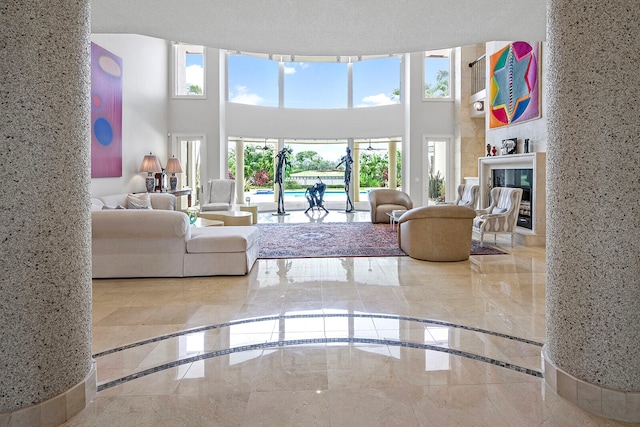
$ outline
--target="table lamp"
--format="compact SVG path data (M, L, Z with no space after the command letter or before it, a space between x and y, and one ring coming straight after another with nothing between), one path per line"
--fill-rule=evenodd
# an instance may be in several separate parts
M177 187L177 178L175 174L183 172L180 163L178 159L173 156L168 161L165 169L167 173L172 173L169 180L170 184L170 190L175 191Z
M145 156L142 162L139 172L146 172L147 174L145 183L147 192L153 192L155 185L155 178L153 174L158 172L162 172L162 168L156 156L151 153Z

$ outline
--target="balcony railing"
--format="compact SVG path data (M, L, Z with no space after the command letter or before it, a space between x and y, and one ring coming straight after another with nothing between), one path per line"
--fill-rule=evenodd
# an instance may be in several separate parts
M484 54L473 62L468 65L471 69L471 95L475 94L485 89L486 87L486 57Z

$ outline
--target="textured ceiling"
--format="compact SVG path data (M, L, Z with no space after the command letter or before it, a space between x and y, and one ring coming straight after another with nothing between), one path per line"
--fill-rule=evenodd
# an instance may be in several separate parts
M92 0L92 33L126 33L146 35L170 40L226 49L250 52L307 55L358 55L414 52L424 50L468 45L486 41L511 40L544 41L546 34L546 0L540 0L275 0Z

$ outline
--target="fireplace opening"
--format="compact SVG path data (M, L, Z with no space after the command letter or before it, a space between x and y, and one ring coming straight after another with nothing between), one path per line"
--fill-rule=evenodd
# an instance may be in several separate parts
M518 221L518 226L532 230L532 213L533 169L492 169L492 183L494 187L502 187L521 188L523 192L519 210Z

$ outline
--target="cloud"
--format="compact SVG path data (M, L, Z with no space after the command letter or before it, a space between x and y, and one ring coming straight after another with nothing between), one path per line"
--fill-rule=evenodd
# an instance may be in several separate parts
M399 103L394 100L389 96L383 93L379 93L381 94L367 96L362 99L362 103L356 106L359 107L369 107L374 106L391 105Z
M293 67L284 66L284 74L292 74L296 73L296 69L297 68Z
M191 65L186 68L186 80L187 86L192 85L197 85L201 88L205 87L204 86L204 75L202 65Z
M243 104L256 105L260 105L264 100L263 98L256 94L249 93L247 86L235 86L235 93L230 93L230 102L234 102Z

